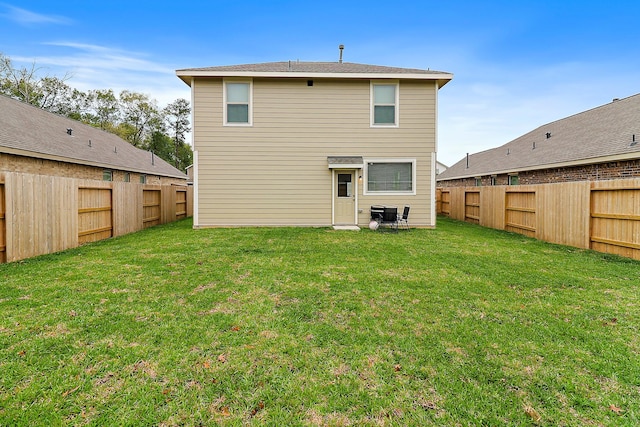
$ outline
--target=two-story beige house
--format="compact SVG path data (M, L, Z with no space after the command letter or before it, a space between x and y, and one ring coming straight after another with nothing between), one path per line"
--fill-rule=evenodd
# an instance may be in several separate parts
M193 114L194 184L194 227L237 226L305 226L366 225L370 221L370 205L411 206L410 221L412 226L435 227L435 183L437 140L437 110L438 90L452 79L452 74L429 70L400 68L341 62L290 62L280 62L177 70L177 76L191 87Z

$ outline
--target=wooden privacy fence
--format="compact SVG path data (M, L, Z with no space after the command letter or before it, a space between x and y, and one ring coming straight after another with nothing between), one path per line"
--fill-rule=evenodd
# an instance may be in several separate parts
M512 186L470 187L437 188L436 205L439 213L460 220L475 223L483 226L515 232L549 242L611 253L640 260L640 179L619 180Z
M174 185L151 185L126 182L108 182L18 173L0 172L0 262L9 262L58 251L78 246L82 244L137 231L149 226L166 223L192 215L193 187Z

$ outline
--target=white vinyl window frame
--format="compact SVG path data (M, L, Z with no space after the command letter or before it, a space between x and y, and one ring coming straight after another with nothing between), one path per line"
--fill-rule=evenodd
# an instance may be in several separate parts
M372 80L370 83L370 127L375 128L395 128L399 127L399 96L400 88L399 81L395 80ZM385 107L394 106L394 123L375 123L375 107L378 106ZM376 103L375 88L380 86L390 86L394 87L394 103L382 102Z
M223 126L230 126L251 127L253 124L253 83L253 79L223 79ZM248 106L248 118L247 122L228 122L228 105L243 105L246 103ZM229 84L244 84L248 85L248 97L247 101L228 101L228 94L227 85Z
M364 159L363 176L363 195L380 195L384 196L403 195L416 195L417 179L417 162L415 158L370 158L368 159ZM370 164L374 164L376 163L404 163L402 164L410 163L411 165L412 183L410 191L369 191L369 168Z

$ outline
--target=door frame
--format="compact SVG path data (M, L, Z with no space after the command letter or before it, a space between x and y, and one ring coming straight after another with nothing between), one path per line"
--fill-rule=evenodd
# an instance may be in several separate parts
M337 190L337 173L352 173L354 178L353 180L354 184L353 186L354 198L353 225L358 225L358 214L359 192L360 176L362 176L358 174L358 169L354 168L347 168L343 169L331 169L332 172L331 177L331 185L332 191L331 196L331 224L336 226L335 217L335 206Z

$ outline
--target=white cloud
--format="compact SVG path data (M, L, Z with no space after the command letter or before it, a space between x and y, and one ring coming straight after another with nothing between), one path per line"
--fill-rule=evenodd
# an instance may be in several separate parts
M189 88L175 76L175 69L165 64L161 64L147 59L147 54L104 46L72 42L49 42L44 44L52 47L49 55L35 58L19 57L12 57L12 61L31 64L35 62L37 66L45 68L48 73L52 75L62 76L68 73L72 76L68 82L71 86L83 91L94 89L111 89L117 93L123 90L127 90L144 93L157 100L162 107L178 98L190 98ZM64 51L59 54L55 54L56 50Z
M88 67L101 69L163 73L173 72L174 70L168 67L140 58L141 54L136 52L132 52L101 46L69 42L49 42L45 45L74 49L73 55L40 58L40 61L53 65L72 67Z
M68 18L56 15L47 15L36 13L31 11L6 4L0 3L0 4L6 8L7 12L0 15L6 17L9 19L22 25L45 24L56 24L67 25L73 21Z

